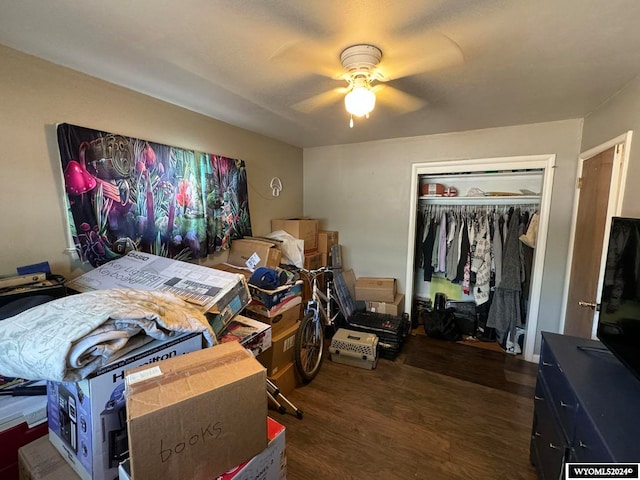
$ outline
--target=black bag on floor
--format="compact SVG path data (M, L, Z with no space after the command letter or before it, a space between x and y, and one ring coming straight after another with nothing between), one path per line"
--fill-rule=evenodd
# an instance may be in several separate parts
M450 308L454 309L455 321L458 330L462 335L471 336L476 335L477 327L478 321L477 323L476 306L474 301L463 301L447 300L446 305L445 303L446 308Z
M427 336L438 339L453 341L460 340L462 337L456 325L454 310L453 308L446 308L424 313L424 328Z

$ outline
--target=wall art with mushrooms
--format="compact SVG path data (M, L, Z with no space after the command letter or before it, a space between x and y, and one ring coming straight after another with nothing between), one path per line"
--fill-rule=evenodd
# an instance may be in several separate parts
M95 267L134 250L182 260L201 258L212 252L228 249L232 239L251 235L246 171L244 161L175 147L64 123L57 126L57 135L65 186L71 231L80 258Z

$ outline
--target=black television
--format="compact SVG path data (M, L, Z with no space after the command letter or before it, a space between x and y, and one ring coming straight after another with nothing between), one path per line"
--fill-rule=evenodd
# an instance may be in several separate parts
M610 351L640 379L640 218L612 217L609 237L597 328L597 337Z

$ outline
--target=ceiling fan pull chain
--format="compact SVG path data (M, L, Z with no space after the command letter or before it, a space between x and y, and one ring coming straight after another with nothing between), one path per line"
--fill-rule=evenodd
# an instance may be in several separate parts
M354 124L353 120L353 116L351 113L350 118L350 122L349 124L350 128L353 128Z

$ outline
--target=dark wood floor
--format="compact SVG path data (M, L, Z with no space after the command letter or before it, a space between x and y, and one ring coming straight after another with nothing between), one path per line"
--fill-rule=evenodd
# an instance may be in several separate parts
M503 353L460 344L430 339L421 335L410 335L395 361L380 359L376 370L366 370L335 363L326 359L319 374L310 384L295 390L288 398L305 412L301 421L292 415L270 411L271 416L286 425L286 442L289 480L316 479L519 479L534 480L535 472L529 461L529 440L533 411L533 390L536 366Z

